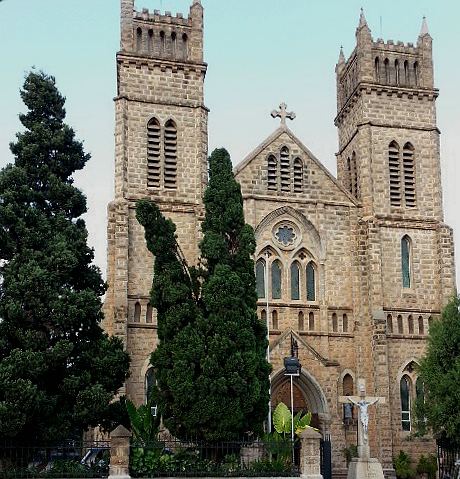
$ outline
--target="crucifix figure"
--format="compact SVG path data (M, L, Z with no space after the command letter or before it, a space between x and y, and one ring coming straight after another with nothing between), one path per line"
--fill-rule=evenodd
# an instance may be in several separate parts
M281 118L281 124L282 126L286 126L286 119L294 120L296 118L296 114L293 112L287 112L287 106L284 102L279 105L280 111L274 110L270 113L273 118L277 118L277 117Z
M364 383L362 381L359 386L359 396L341 396L338 401L345 404L350 403L356 405L358 408L358 458L370 458L370 452L368 440L368 430L369 418L368 407L378 402L381 404L385 403L385 397L372 397L366 396L365 387Z

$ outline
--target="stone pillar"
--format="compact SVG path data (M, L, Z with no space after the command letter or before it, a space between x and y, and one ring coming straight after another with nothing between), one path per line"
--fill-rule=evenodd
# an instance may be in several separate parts
M312 428L307 428L300 436L301 443L300 458L300 471L302 479L323 479L320 470L320 442L322 437L321 434Z
M109 479L131 479L129 473L130 438L132 434L124 426L120 425L110 433L110 452L111 456L110 460Z

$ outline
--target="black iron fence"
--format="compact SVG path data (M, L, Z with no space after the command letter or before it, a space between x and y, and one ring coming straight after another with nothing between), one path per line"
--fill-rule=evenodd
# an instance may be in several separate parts
M147 478L160 477L267 477L282 476L291 477L300 475L298 464L299 456L297 443L292 444L291 440L265 441L235 441L212 443L197 441L182 441L173 438L169 439L160 439L148 446L132 445L130 455L130 473L132 477L143 477Z
M52 478L70 479L75 478L103 478L108 476L110 457L109 442L85 442L72 440L63 443L40 446L23 445L4 443L0 445L0 475L1 479Z
M438 441L437 445L437 449L439 473L439 479L460 479L460 446L451 444L445 441Z

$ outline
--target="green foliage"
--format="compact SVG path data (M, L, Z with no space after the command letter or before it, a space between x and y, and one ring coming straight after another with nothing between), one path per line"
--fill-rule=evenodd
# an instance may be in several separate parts
M111 400L126 377L129 361L121 342L104 334L99 324L102 319L101 298L106 288L99 271L92 263L93 251L87 245L87 230L81 217L86 211L86 200L82 192L73 186L72 173L82 169L89 158L71 128L63 122L65 116L64 99L57 89L53 78L41 73L32 72L26 78L21 95L28 111L19 117L25 129L10 146L16 160L0 172L0 303L0 436L22 442L60 440L98 423L109 413Z
M437 459L435 455L431 454L427 456L421 455L421 456L417 465L416 470L418 474L426 474L426 479L436 479L437 467Z
M343 454L346 460L347 466L348 466L352 459L358 457L358 450L356 445L351 445L347 447L342 449Z
M420 376L424 384L425 392L425 400L417 402L415 410L418 424L430 428L435 435L443 437L453 443L458 443L460 436L460 341L460 315L459 310L460 302L458 298L453 298L445 308L439 321L434 321L430 327L426 357L422 359L419 370Z
M158 433L158 420L154 417L153 417L151 412L152 402L149 400L147 404L143 404L136 408L134 404L130 400L126 400L126 408L130 422L130 429L133 435L134 443L144 446L152 445L155 441Z
M400 451L398 455L393 460L393 465L395 469L396 475L398 479L410 479L416 477L416 471L411 467L412 461L409 455L403 451Z
M273 413L273 423L275 430L278 434L286 436L286 435L290 436L292 431L292 414L288 407L282 402L280 402L275 409ZM311 419L311 411L302 416L302 412L300 410L294 417L294 432L297 437L310 425Z
M174 223L164 218L156 205L147 201L139 201L137 208L137 219L144 226L148 249L155 255L155 269L150 303L158 310L158 326L159 346L152 354L151 363L155 369L158 383L158 404L166 427L178 438L190 437L213 441L235 439L246 433L260 434L268 411L268 379L270 368L265 358L267 345L265 325L257 318L256 309L257 302L253 259L255 240L252 228L245 224L240 187L233 176L230 158L225 149L213 151L209 163L209 184L204 197L206 215L202 226L203 238L200 246L202 254L202 267L198 269L188 267L177 244Z

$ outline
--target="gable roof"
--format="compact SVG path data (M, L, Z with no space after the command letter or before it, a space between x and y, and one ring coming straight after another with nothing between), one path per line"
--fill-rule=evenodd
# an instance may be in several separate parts
M353 195L342 185L338 181L320 161L298 138L286 125L281 125L257 147L251 152L238 164L233 168L234 175L236 176L246 168L259 154L280 137L283 133L288 135L292 141L298 145L299 147L309 158L335 185L356 207L359 203Z

